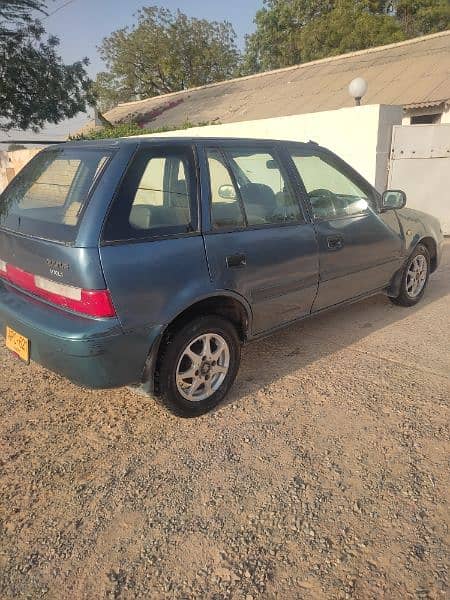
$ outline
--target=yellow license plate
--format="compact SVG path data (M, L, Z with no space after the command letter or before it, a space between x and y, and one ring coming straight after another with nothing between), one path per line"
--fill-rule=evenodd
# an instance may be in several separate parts
M30 343L28 339L7 326L6 328L6 347L17 355L19 358L29 364L30 358Z

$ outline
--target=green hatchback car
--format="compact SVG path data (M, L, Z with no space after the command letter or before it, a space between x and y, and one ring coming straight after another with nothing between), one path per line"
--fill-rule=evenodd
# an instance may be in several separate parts
M380 195L364 178L332 152L313 143L306 144L268 140L204 138L143 138L67 143L46 148L23 169L0 196L0 328L8 348L26 363L33 360L81 385L98 388L138 385L148 392L159 395L170 409L183 416L197 416L215 407L230 390L238 370L242 343L271 333L278 328L336 306L382 292L400 306L413 306L423 297L430 275L439 265L443 238L439 222L429 215L406 208L405 193L393 190Z

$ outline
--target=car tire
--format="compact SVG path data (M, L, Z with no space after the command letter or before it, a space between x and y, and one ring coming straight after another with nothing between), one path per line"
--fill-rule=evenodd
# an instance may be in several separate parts
M165 406L174 414L187 418L200 416L216 407L225 397L233 384L239 368L241 352L241 344L235 327L227 320L217 315L208 315L192 320L168 336L161 353L157 373L158 395Z
M406 307L410 307L415 305L420 301L424 294L427 286L430 272L430 256L427 247L422 244L418 244L409 258L403 270L399 294L395 297L389 297L393 303Z

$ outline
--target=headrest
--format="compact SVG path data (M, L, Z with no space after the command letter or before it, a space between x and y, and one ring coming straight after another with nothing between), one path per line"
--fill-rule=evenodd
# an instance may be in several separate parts
M243 185L240 189L241 194L244 200L249 203L263 205L267 207L272 207L276 204L275 195L272 189L268 185L257 183L250 183Z

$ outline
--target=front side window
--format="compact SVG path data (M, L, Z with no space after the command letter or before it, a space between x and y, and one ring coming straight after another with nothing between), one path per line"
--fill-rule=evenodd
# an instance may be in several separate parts
M155 236L188 232L193 230L193 201L191 169L191 158L182 152L159 152L142 150L137 156L125 176L106 226L104 238L108 241L151 237Z
M298 202L291 190L278 159L273 152L258 148L257 149L243 148L210 149L207 152L211 184L212 206L212 223L215 228L244 226L246 220L248 226L271 225L302 221L302 216Z
M308 155L297 155L293 154L292 159L305 187L310 200L314 218L324 220L356 215L369 212L371 201L367 194L356 184L336 167L321 157Z

